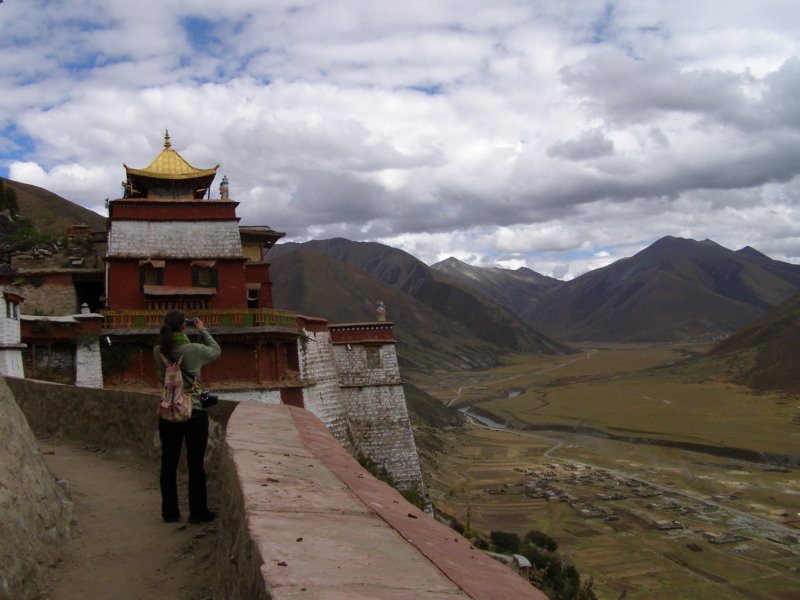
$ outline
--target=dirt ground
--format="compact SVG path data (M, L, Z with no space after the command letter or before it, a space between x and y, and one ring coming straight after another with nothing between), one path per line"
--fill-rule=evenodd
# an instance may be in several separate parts
M182 505L182 522L169 524L161 520L157 465L129 456L111 456L61 440L38 440L49 468L56 478L67 480L74 505L74 520L71 536L63 543L59 559L48 569L36 600L107 600L111 598L122 600L209 600L214 586L214 549L216 529L215 524L192 525L187 522L188 509ZM179 480L179 492L185 502L186 485Z

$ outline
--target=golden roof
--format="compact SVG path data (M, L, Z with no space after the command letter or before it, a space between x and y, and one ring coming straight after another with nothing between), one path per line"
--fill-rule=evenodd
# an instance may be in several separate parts
M165 136L164 149L145 169L133 169L124 164L128 176L133 175L152 178L174 180L191 179L215 175L219 165L209 169L198 169L189 164L181 155L171 148L170 136L167 129Z

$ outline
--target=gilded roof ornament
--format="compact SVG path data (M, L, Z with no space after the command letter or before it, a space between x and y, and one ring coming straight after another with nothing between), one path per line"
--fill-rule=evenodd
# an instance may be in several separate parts
M167 179L180 180L211 176L216 174L219 164L209 169L198 169L187 162L180 154L173 150L168 130L165 130L164 143L164 148L148 166L143 169L134 169L124 165L129 179L131 175L159 179Z

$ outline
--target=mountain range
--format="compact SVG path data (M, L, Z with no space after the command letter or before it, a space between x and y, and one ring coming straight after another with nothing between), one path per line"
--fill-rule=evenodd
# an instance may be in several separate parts
M800 266L773 260L749 247L736 251L729 250L709 240L697 241L667 236L636 254L554 287L520 311L519 316L528 323L561 340L596 340L623 342L645 342L711 338L727 335L760 317L800 289Z
M374 320L376 301L383 301L388 312L388 319L402 325L395 328L401 365L425 367L436 364L460 369L493 365L499 355L510 352L535 352L561 355L572 351L569 347L537 331L504 307L442 275L406 252L376 243L340 239L278 244L269 252L275 305L302 313L324 316L333 322Z
M633 256L563 283L528 269L511 270L474 267L452 258L429 267L407 253L376 243L354 242L342 239L280 244L269 254L277 273L281 271L281 257L293 252L315 252L335 262L352 266L400 292L404 302L419 301L453 321L460 323L483 340L507 350L553 352L566 350L552 341L660 342L693 339L723 338L760 317L800 289L800 266L773 260L749 247L734 252L709 240L698 241L666 236ZM316 305L312 308L336 313L340 308Z

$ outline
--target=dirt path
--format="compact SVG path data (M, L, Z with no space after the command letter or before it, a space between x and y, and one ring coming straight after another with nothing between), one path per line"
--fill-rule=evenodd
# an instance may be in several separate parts
M75 520L71 537L65 541L58 561L45 575L44 582L37 600L152 600L206 600L212 598L215 524L190 525L185 522L166 524L161 521L157 466L130 456L110 456L60 440L40 440L39 444L49 468L56 478L67 480L74 505ZM179 489L185 498L185 484L179 481Z

